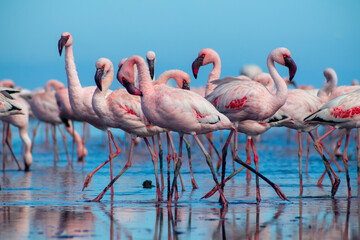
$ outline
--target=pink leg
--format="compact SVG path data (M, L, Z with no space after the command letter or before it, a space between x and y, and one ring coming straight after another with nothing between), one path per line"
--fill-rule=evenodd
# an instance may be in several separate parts
M45 147L48 147L49 142L49 138L48 134L49 130L49 125L47 124L45 124L45 145L44 143Z
M156 188L157 192L156 201L161 201L162 199L160 188L159 178L158 175L157 158L156 154L153 152L150 144L147 138L143 138L150 152L152 159L154 167L156 182ZM155 146L155 143L154 144Z
M31 149L31 153L33 150L33 148L35 144L35 139L38 127L39 127L40 123L40 122L39 120L33 131L33 135Z
M54 165L55 167L57 163L60 159L58 152L57 144L56 133L56 129L54 125L51 125L51 131L53 140L54 150Z
M234 143L233 154L232 158L233 170L234 171L236 170L235 165L235 159L234 161L235 156L237 156L238 139L238 132L236 128L236 131L234 133Z
M305 173L308 173L308 168L309 156L309 152L311 140L310 136L308 136L307 141L307 145L306 154L307 152L306 157L306 162Z
M329 177L332 182L332 188L331 193L332 191L332 196L335 196L336 193L340 183L340 180L332 168L328 161L324 155L322 151L322 148L326 149L324 145L321 144L321 140L323 139L326 134L326 136L328 135L336 129L334 128L332 129L322 137L317 140L315 140L315 139L311 132L309 132L309 134L314 142L314 146L315 148L319 153L320 154L326 169L328 173ZM335 180L333 183L332 176L331 174L332 173L335 179Z
M173 193L175 189L175 186L177 181L177 177L179 174L182 163L182 148L183 138L183 134L180 134L179 141L179 152L178 159L176 163L174 176L171 189L170 194L168 201L168 207L171 206Z
M91 181L92 177L96 172L113 159L118 156L121 152L121 151L116 142L113 136L109 130L108 132L108 136L110 152L109 157L106 161L99 166L89 174L88 174L83 186L83 190L87 187L88 187ZM112 154L112 147L111 143L113 140L116 150L115 154ZM111 171L111 180L112 178L112 167L110 167Z
M300 191L299 195L302 196L303 191L302 174L302 154L303 150L302 145L302 138L301 134L302 134L301 132L297 132L299 148L298 154L299 164L299 177L300 187Z
M334 157L334 153L336 152L339 147L340 149L341 143L342 141L345 136L346 133L342 134L337 142L335 150L334 150L330 160L329 163L331 164L333 160L334 162L338 168L341 173L343 171L336 161ZM323 173L319 179L317 185L322 185L323 180L326 173L326 168Z
M161 191L163 191L165 186L164 187L164 182L163 165L163 151L161 137L160 132L157 136L158 140L159 150L159 160L160 166L161 182Z
M10 129L10 125L7 123L6 129L7 135L6 133L5 140L6 144L8 147L13 158L14 158L19 170L20 170L21 172L22 168L17 159L10 144L9 143L8 138Z
M250 169L253 173L257 175L270 185L275 191L279 197L283 200L288 200L285 195L280 189L279 187L264 176L248 165L240 160L241 159L237 157L236 156L235 161L244 166L233 172L233 173L223 181L222 181L221 185L222 185L229 180L239 172L245 167L248 169ZM223 148L222 153L222 159L226 159L227 152L227 148L230 143L231 138L234 130L232 130L228 136L227 140ZM207 198L211 196L218 190L218 186L215 186L210 192L203 197L201 198Z
M254 161L257 173L258 171L259 173L259 168L258 164L259 160L258 161L258 156L255 146L254 141L251 137L251 144L254 156ZM259 181L259 177L260 176L256 175L256 190L257 194L256 196L257 202L260 202L261 200L260 192Z
M71 163L70 158L68 150L67 142L66 141L66 137L60 126L61 125L57 125L58 128L62 136L62 137L64 144L66 154L68 162L68 164L72 169L73 165L72 167L72 161Z
M346 134L346 138L345 143L343 157L344 164L346 176L348 191L348 198L351 198L352 195L351 192L350 178L348 170L348 161L347 152L349 144L350 134L350 130L348 130Z
M166 133L167 139L167 144L168 150L168 154L166 160L167 158L167 187L168 185L167 190L168 190L167 193L167 197L169 201L170 193L170 189L171 185L170 180L170 175L171 161L171 157L170 140L170 132L168 132Z
M251 165L251 140L247 135L246 144L246 148L245 146L247 158L246 163L247 165ZM251 173L247 168L246 177L246 178L248 181L251 180Z
M170 142L172 148L173 154L172 158L173 156L174 168L174 172L175 170L175 166L177 162L177 156L176 149L173 142L171 135L172 134L169 134ZM185 189L182 179L180 171L179 173L179 177L182 187L182 191L185 191ZM176 200L178 197L177 185L176 184L175 195Z
M183 138L183 140L184 142L188 153L189 167L191 175L191 180L193 189L197 189L198 187L198 186L195 180L193 172L193 168L191 158L191 148L189 142L185 139L187 138Z
M131 140L131 144L129 154L128 160L126 164L122 170L108 185L97 197L92 200L97 202L101 200L108 189L113 186L113 185L117 180L132 164L132 158L133 150L135 142L135 138L134 136ZM108 161L110 161L109 159Z

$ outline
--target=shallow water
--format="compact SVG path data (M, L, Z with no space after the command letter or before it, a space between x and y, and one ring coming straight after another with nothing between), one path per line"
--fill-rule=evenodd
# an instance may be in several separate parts
M114 185L115 194L112 198L109 190L100 202L89 202L109 183L109 165L105 167L95 174L89 187L82 192L82 186L88 173L107 158L108 150L106 138L94 128L86 144L89 154L84 165L74 162L74 168L70 168L67 164L64 148L59 137L60 161L54 167L52 146L45 147L43 133L37 139L33 154L34 162L30 172L17 171L15 164L8 160L6 170L0 174L0 239L46 239L50 238L93 239L253 239L359 239L360 218L359 211L360 205L356 171L355 148L353 144L348 148L351 156L349 166L353 198L347 199L345 172L338 174L342 182L335 198L330 197L331 185L329 179L325 178L322 188L318 187L316 183L324 168L320 158L311 146L309 172L303 175L304 187L303 197L299 197L297 146L295 141L287 142L287 131L283 129L274 129L264 135L257 145L260 161L260 172L280 186L290 201L282 201L264 181L260 180L262 202L256 204L255 176L247 182L245 170L226 184L225 193L230 205L225 209L217 202L220 195L216 194L208 199L199 199L215 185L204 158L196 144L192 140L192 155L195 178L200 189L192 190L185 148L181 174L186 190L178 193L181 197L168 208L166 202L155 203L156 188L144 189L141 184L148 179L155 182L152 163L145 145L141 142L135 149L133 165ZM128 146L121 144L122 153L114 160L115 174L119 172L126 162ZM14 131L14 151L19 157L21 145ZM240 158L245 159L243 135L239 146ZM228 159L227 174L231 174L232 162ZM215 144L219 145L219 134L215 133ZM117 136L124 139L122 132L116 132ZM166 187L162 195L166 198ZM67 141L71 150L71 140ZM338 163L343 166L341 159ZM173 134L175 140L177 135Z

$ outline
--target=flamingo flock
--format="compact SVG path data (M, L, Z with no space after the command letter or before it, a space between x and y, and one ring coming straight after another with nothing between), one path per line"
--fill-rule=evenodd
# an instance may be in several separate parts
M116 72L113 63L107 57L96 60L95 69L88 70L95 72L94 86L82 87L77 71L74 56L72 34L63 32L58 43L59 56L65 51L65 69L67 77L67 86L56 80L49 80L43 89L30 93L20 89L16 89L13 81L7 79L0 82L0 118L3 123L3 170L5 170L6 155L5 149L9 150L19 169L29 171L32 164L32 154L36 133L40 123L51 126L54 149L54 165L60 160L56 137L56 128L62 133L69 167L73 165L66 143L66 136L61 127L62 124L73 139L73 152L76 143L78 163L86 164L87 150L85 146L87 124L107 133L109 149L108 159L87 175L83 185L83 190L90 186L91 180L99 169L110 162L110 180L103 190L93 201L100 201L110 187L114 195L113 185L132 165L132 159L137 139L142 138L148 148L153 165L156 183L156 202L163 202L164 179L162 157L162 135L166 136L168 153L167 158L167 205L171 206L175 192L175 200L179 199L177 183L179 177L184 190L180 172L183 158L183 142L187 145L193 189L197 188L191 162L191 148L184 135L190 135L201 150L211 173L215 186L203 198L207 198L218 192L220 196L219 202L223 205L228 205L225 185L227 181L246 168L246 179L251 180L251 173L256 174L256 201L261 202L259 182L261 178L271 186L282 200L288 200L280 187L260 173L259 158L255 145L255 139L273 127L284 127L297 130L299 169L299 195L303 196L302 169L302 132L307 133L324 164L325 170L318 183L319 185L326 173L332 184L331 195L335 196L341 181L331 164L336 163L335 156L345 136L345 144L342 156L347 181L348 197L352 196L350 182L347 151L349 146L351 129L360 128L360 86L337 86L337 75L333 68L324 69L325 82L320 89L288 89L288 85L296 75L297 67L288 48L277 48L269 52L267 60L267 73L256 65L247 65L243 67L239 76L221 78L221 60L219 54L213 49L205 48L200 51L191 66L193 75L197 80L201 66L213 64L205 87L190 89L191 77L185 72L177 69L169 70L155 77L155 69L156 57L153 51L146 52L146 60L138 55L128 56L119 62ZM122 152L111 129L120 129L131 136L131 141L126 162L121 171L114 177L113 168L114 161ZM12 149L10 124L17 127L24 146L23 165L18 161ZM215 169L211 153L213 149L219 153L212 141L212 132L228 130L229 134L222 146L222 150ZM238 133L244 133L246 137L246 162L240 160L238 150ZM322 141L337 130L339 139L330 152ZM232 173L227 176L226 165L228 146L231 145ZM39 120L33 132L32 141L29 136L29 117L33 117ZM74 121L84 123L83 138L74 129ZM279 68L287 67L289 73L287 77L281 77L274 63L279 63ZM320 138L317 130L320 125L332 127ZM115 77L123 87L114 91L109 90ZM174 145L171 132L179 133L178 150ZM205 133L209 141L209 149L205 147L202 137ZM170 79L174 79L178 87L166 84ZM240 163L241 167L236 170L235 163ZM171 172L171 158L174 168ZM360 162L357 155L359 173ZM221 168L220 179L217 172ZM253 160L255 168L251 167ZM357 142L358 153L360 147Z

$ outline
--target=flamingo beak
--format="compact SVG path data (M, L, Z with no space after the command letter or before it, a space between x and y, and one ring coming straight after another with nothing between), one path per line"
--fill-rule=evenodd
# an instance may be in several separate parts
M102 91L102 78L104 74L104 68L102 67L98 68L97 69L95 75L95 82L100 91Z
M123 85L130 94L140 96L142 97L143 95L141 91L128 81L127 80L123 80L122 82Z
M188 83L186 82L184 82L182 86L182 89L189 90L190 90L190 87Z
M154 79L154 68L155 60L153 59L147 59L147 61L149 68L150 76L153 81Z
M297 70L297 67L295 63L291 57L286 57L284 58L285 64L285 66L288 67L289 71L289 80L292 81L293 77L294 77Z
M58 42L58 48L60 56L61 56L63 48L64 47L66 43L69 38L68 36L62 36Z
M197 75L200 67L201 65L202 67L204 58L202 56L198 56L200 57L196 58L192 64L192 68L193 74L195 78L196 79L197 79Z

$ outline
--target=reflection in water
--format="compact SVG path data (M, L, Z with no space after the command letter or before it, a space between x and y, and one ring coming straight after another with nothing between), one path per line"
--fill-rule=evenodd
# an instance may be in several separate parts
M206 200L199 199L214 186L210 174L200 151L194 147L193 163L198 190L181 192L181 198L168 209L166 202L155 203L155 189L142 189L143 180L154 178L153 167L145 148L140 148L134 155L133 165L119 180L114 186L115 196L106 195L100 203L86 201L94 198L108 182L108 169L103 169L96 173L88 189L81 191L82 185L88 173L99 164L99 160L108 157L98 143L98 139L89 139L89 157L85 165L74 165L74 170L60 163L55 168L47 157L35 154L33 171L27 173L8 170L0 174L0 239L43 239L48 238L115 239L261 239L359 239L360 217L360 193L358 184L357 196L347 200L346 184L341 186L335 199L329 196L330 183L325 181L322 189L316 186L317 177L321 175L324 166L316 154L310 155L309 172L304 179L304 198L298 198L298 178L296 154L289 158L297 151L283 150L283 144L276 145L272 140L272 148L259 146L262 162L261 171L280 186L291 202L280 201L271 189L264 183L260 183L262 194L262 203L256 204L255 196L255 178L247 181L245 171L227 183L225 193L230 203L227 208L221 208L218 202L218 194ZM181 172L185 186L191 186L191 178L185 160ZM114 160L115 172L121 169L127 155L125 151L120 157ZM352 181L356 181L356 168L350 168ZM285 160L284 151L289 152ZM344 173L341 180L346 183ZM268 140L264 137L264 144Z

